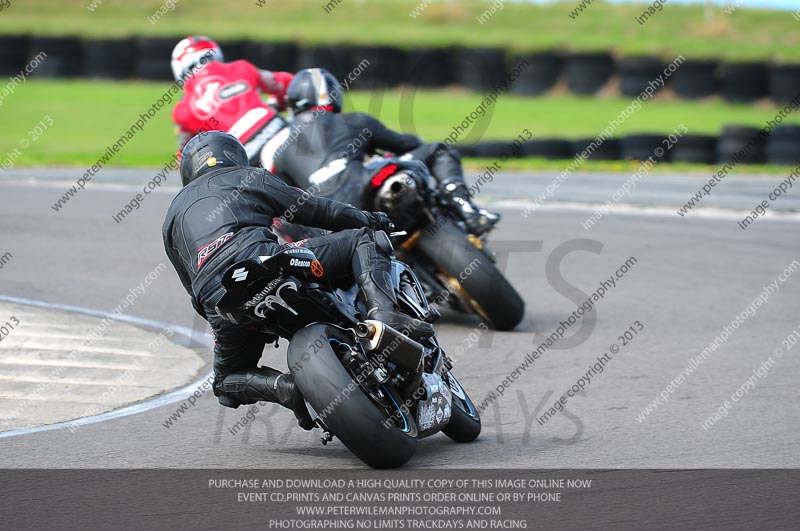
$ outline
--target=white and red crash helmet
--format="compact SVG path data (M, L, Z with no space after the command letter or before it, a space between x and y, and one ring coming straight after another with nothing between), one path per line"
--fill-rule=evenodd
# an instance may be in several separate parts
M197 71L204 65L211 61L224 61L224 57L220 48L216 42L204 36L191 36L180 41L173 50L171 58L171 68L176 81L186 80L189 74Z

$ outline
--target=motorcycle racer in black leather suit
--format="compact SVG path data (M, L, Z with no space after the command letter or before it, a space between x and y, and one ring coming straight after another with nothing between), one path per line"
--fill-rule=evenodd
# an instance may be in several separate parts
M364 113L341 113L341 85L326 69L312 68L298 72L287 89L286 100L294 116L292 125L275 135L267 144L262 152L262 164L288 182L322 196L357 205L371 177L362 164L366 156L373 155L376 150L390 152L401 158L420 161L426 165L435 179L440 192L459 207L462 217L470 231L477 235L487 232L499 221L500 216L477 207L472 203L464 178L460 155L446 143L425 143L415 135L398 133L387 128L378 120Z
M246 151L236 138L226 133L214 131L196 135L183 147L180 168L183 187L170 205L162 231L166 252L191 300L195 310L209 322L214 333L214 392L222 405L231 407L263 401L276 402L294 411L301 428L311 429L313 424L291 374L258 364L266 343L277 342L277 337L245 328L223 319L215 308L225 291L221 284L222 276L229 267L241 260L273 255L283 248L269 228L275 218L289 211L297 222L338 232L294 243L311 249L324 267L325 276L331 279L355 279L359 287L359 296L367 308L367 318L381 320L416 337L433 334L432 327L395 311L396 300L390 274L391 247L384 231L393 227L386 214L366 212L326 198L314 196L286 184L265 169L249 167Z

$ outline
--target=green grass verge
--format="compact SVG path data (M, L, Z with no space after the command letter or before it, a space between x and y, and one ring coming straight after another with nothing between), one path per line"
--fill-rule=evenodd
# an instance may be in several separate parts
M0 110L4 125L0 133L0 154L20 150L16 165L54 164L88 166L133 125L140 113L146 112L165 92L169 85L165 83L65 81L32 80L16 87L15 92L6 97ZM528 98L503 95L475 125L459 137L458 141L484 139L513 139L527 128L535 138L556 137L574 138L595 136L628 105L629 100L621 98L582 98L567 96ZM384 93L354 92L346 94L345 109L365 111L377 116L392 128L415 133L430 141L442 140L482 100L479 95L456 91L388 91ZM691 133L717 134L724 124L734 123L760 127L777 112L774 106L729 105L717 100L690 102L657 98L647 102L618 128L617 135L639 132L670 133L683 123ZM160 166L174 154L175 144L170 105L161 109L144 127L108 164L119 166ZM31 141L30 129L47 115L54 121L41 136L24 149L19 148L21 140ZM507 167L557 169L564 167L557 161L510 161ZM624 168L627 163L587 163L584 168L608 169L617 166ZM786 119L784 123L800 123L799 113Z
M477 19L490 5L477 0L437 1L427 5L416 0L341 0L329 13L325 11L326 0L260 0L264 7L258 7L256 0L221 3L215 0L174 0L174 9L152 25L147 19L165 4L164 0L77 0L13 0L0 17L0 33L76 34L91 36L207 34L216 38L245 38L325 43L337 42L386 43L406 47L412 45L447 45L502 46L520 50L555 49L574 50L613 50L626 54L653 53L671 57L682 54L688 58L702 56L733 59L760 58L800 61L800 33L790 12L740 8L730 16L717 6L708 20L703 6L667 5L642 26L634 20L647 5L642 3L619 5L597 1L587 6L583 13L573 19L569 15L575 8L578 0L542 5L509 2L482 24ZM417 18L410 15L417 7L423 8ZM97 7L91 12L86 6L93 3Z

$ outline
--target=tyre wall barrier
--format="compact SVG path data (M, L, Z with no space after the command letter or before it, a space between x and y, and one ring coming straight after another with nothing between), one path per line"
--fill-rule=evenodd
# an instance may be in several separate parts
M766 162L766 142L758 138L760 130L754 127L730 125L724 127L717 142L717 163L725 163L733 160L737 153L742 153L741 163L758 164Z
M247 60L247 55L249 42L245 40L220 40L219 44L224 53L225 61Z
M31 37L30 42L30 47L27 54L26 64L40 53L46 54L46 59L40 62L30 75L45 78L70 78L84 75L83 62L82 41L73 37Z
M350 59L351 55L349 47L338 45L321 45L304 47L300 49L296 70L317 67L324 67L329 71L338 79L343 79L351 71L350 66Z
M586 152L589 160L620 160L621 144L620 140L612 138L606 139L601 142L594 138L583 138L574 141L572 144L573 156L581 155Z
M709 135L695 135L685 134L670 148L670 161L675 162L682 162L712 164L716 161L716 157L717 137Z
M556 84L563 71L564 59L560 54L553 52L541 52L539 53L513 56L511 64L515 65L527 62L527 66L513 83L510 91L518 95L531 96L544 94Z
M719 92L719 79L718 74L719 62L711 60L687 60L679 66L677 70L670 78L669 83L673 91L678 97L686 99L699 99L711 96Z
M622 57L617 62L617 68L620 81L620 86L621 92L624 96L635 97L641 94L652 81L658 78L663 72L665 66L659 58L655 57ZM659 87L655 90L659 90L663 87Z
M631 134L620 139L620 159L626 160L643 161L651 159L658 162L665 162L669 160L669 152L664 143L664 136L653 134Z
M30 48L30 37L23 35L0 35L0 75L5 76L17 75L24 67L28 59L28 55Z
M464 48L459 50L459 55L456 65L456 84L474 92L487 93L503 82L507 75L506 66L506 53L504 49L496 48Z
M769 90L771 99L777 103L787 103L792 100L800 94L800 64L776 64L769 67Z
M326 45L222 39L220 43L227 61L245 59L265 69L291 72L314 66L325 67L339 77L354 71L365 59L369 66L360 68L359 82L364 90L407 85L432 88L459 85L468 90L485 93L504 80L508 73L524 60L528 63L510 87L511 93L529 96L541 95L556 87L562 77L569 92L580 95L593 95L603 89L611 79L618 79L621 95L633 98L661 74L667 62L665 57L617 57L607 52L562 52L557 50L513 53L503 48L435 47L404 48L381 45L339 44ZM184 36L87 39L70 36L0 35L0 75L16 75L38 52L45 52L48 59L40 64L33 75L44 77L78 77L121 79L135 78L158 81L172 80L169 63L172 48ZM731 102L752 102L768 97L778 103L787 103L800 93L800 64L774 64L763 62L726 63L711 59L689 59L684 61L668 80L667 85L680 98L695 99L718 95Z
M602 89L615 72L615 65L613 57L610 53L597 52L599 53L576 53L567 57L565 65L565 71L567 78L567 86L572 93L580 95L593 95Z
M748 164L800 165L800 125L778 125L765 137L757 127L730 125L724 127L719 136L694 134L683 135L674 143L668 142L667 135L655 134L633 134L600 142L595 138L583 138L575 140L548 138L527 140L513 157L558 160L569 160L587 151L589 160L618 160L643 161L652 158L656 163L677 162L719 165L739 159L737 163ZM492 159L509 158L508 151L511 141L492 141L455 145L462 156Z
M796 165L800 164L800 131L800 126L794 125L779 125L771 132L769 140L766 147L766 159L769 164L790 165Z
M135 65L135 76L144 80L161 81L175 81L170 66L170 59L173 48L178 41L173 38L165 37L140 37L135 40L135 52L136 56Z
M456 71L458 67L458 57L452 48L427 48L425 49L413 49L408 52L404 78L404 84L426 87L441 87L454 84L456 80Z
M352 83L352 87L363 90L372 90L380 88L388 88L400 85L405 82L404 75L407 67L408 57L408 51L389 46L355 46L351 48L348 73L358 74L356 79Z
M246 47L245 52L245 59L262 68L278 71L287 71L292 72L296 70L298 61L299 49L297 43L287 42L269 42L265 43L255 42L249 42Z
M555 138L540 139L530 140L523 145L521 152L521 157L532 157L549 159L553 160L562 159L568 159L574 156L574 152L572 142L568 140Z
M83 47L83 53L84 75L89 78L118 79L123 79L131 77L131 65L135 63L136 53L136 46L133 39L100 39L91 41L86 41Z
M720 74L723 98L730 102L752 102L765 97L768 93L768 68L766 62L748 62L746 63L726 63L721 66Z

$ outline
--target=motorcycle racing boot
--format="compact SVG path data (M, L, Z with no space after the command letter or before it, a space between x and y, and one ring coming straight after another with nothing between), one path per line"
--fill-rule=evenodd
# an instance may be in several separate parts
M311 430L315 425L310 416L299 388L295 385L293 376L268 367L261 367L254 369L249 369L233 373L224 377L220 385L215 387L215 393L219 398L221 404L230 407L236 408L240 405L261 402L277 403L293 411L300 427L306 430Z
M357 278L357 282L367 309L367 319L380 321L402 333L407 332L408 336L416 340L433 336L435 330L429 323L413 318L397 311L395 298L390 275L387 271L378 270L364 273Z
M445 198L452 202L458 207L460 215L467 226L468 230L476 236L480 236L492 230L501 218L501 214L491 212L476 206L471 200L466 186L463 181L456 179L452 179L442 184L440 189Z

